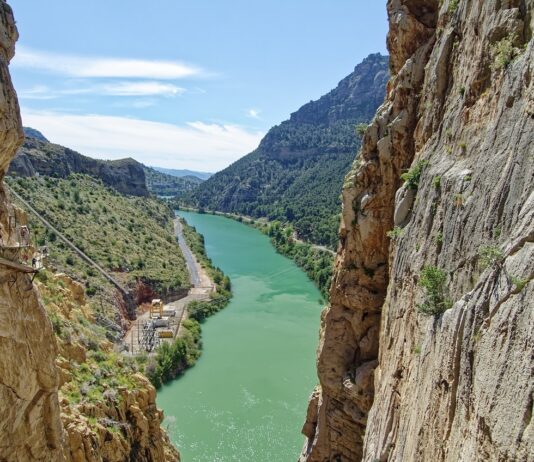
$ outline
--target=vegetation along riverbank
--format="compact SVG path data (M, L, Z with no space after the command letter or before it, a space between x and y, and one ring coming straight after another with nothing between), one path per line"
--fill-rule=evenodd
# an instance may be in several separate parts
M198 210L190 208L182 207L183 210L194 211L200 213L205 213L223 216L243 223L256 228L269 237L277 252L291 259L301 268L314 283L320 291L324 299L328 300L328 293L330 286L335 253L323 247L296 239L293 227L289 224L278 221L270 222L266 219L260 219L256 220L252 218L235 214L214 211ZM174 205L170 200L171 206Z
M170 381L183 374L185 370L193 366L201 355L202 346L201 335L201 324L209 317L226 307L232 296L230 279L224 274L220 268L214 266L206 251L203 236L197 232L194 227L189 226L186 221L180 218L184 240L195 257L198 263L213 283L214 289L210 294L209 300L193 300L186 306L186 319L182 322L178 336L173 342L163 342L157 350L156 355L147 360L145 370L147 376L155 387L159 388L162 384Z

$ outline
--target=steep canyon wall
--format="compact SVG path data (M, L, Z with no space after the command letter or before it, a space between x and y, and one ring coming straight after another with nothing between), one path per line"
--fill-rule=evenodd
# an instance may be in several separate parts
M319 386L312 395L303 432L308 437L300 461L534 461L534 430L532 425L534 342L534 85L532 81L534 46L532 37L534 1L530 0L389 0L391 78L386 100L366 133L363 147L343 190L343 215L330 306L323 312L318 360ZM423 314L420 307L432 302L424 275L430 269L446 282L434 280L431 288L447 310L434 315ZM405 184L399 177L409 169Z

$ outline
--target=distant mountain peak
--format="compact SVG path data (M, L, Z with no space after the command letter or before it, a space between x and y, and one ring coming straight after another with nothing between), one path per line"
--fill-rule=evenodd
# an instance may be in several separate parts
M29 127L23 127L23 129L24 133L27 138L33 138L41 141L48 142L50 141L39 131L33 128Z
M338 86L317 100L311 101L303 106L297 111L291 114L290 121L297 123L306 123L324 125L330 125L341 120L350 120L354 122L370 121L374 115L376 108L384 99L383 89L389 78L388 65L390 57L375 53L366 57L362 62L355 66L354 71L339 82Z
M208 209L241 214L257 218L266 217L273 221L290 222L299 237L312 242L334 248L338 242L340 198L344 178L352 164L362 140L354 128L360 123L369 123L384 100L386 85L389 78L389 58L376 52L356 66L353 72L339 82L336 88L320 98L304 105L287 120L272 128L262 140L258 149L244 157L198 186L191 198L184 197L185 202L192 201L194 205Z
M206 180L210 178L213 174L208 172L202 172L194 171L186 169L172 169L153 166L149 167L156 171L169 175L177 177L195 177L201 180Z

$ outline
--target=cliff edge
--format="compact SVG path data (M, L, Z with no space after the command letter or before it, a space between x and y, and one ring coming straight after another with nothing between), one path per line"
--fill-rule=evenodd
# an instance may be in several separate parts
M390 28L388 39L392 78L388 86L387 98L367 131L362 150L344 186L340 241L331 293L331 305L323 312L318 360L319 387L313 392L303 432L308 438L299 461L534 461L533 394L534 309L534 147L534 42L532 38L534 0L471 1L463 0L388 0Z
M25 213L13 206L3 180L10 163L24 139L18 102L8 69L18 35L12 10L5 0L0 0L0 391L0 461L11 462L179 462L180 456L160 426L164 415L156 407L154 387L140 374L134 360L113 352L113 344L106 340L106 330L95 324L95 316L86 299L84 287L64 275L51 276L43 268L36 277L37 291L28 262L32 260L33 251Z
M1 264L0 269L0 401L2 411L0 415L0 460L19 462L37 460L62 460L62 433L58 397L58 375L55 365L56 345L51 325L32 285L31 277ZM4 176L10 162L24 138L17 97L11 81L8 66L14 55L14 48L18 35L12 11L5 1L0 1L0 99L0 180ZM4 254L17 245L16 238L11 231L11 223L16 220L20 225L25 225L25 216L12 206L6 194L4 183L0 181L0 241L4 258L9 256Z
M70 149L50 142L37 130L25 128L25 140L9 166L8 175L20 177L33 177L37 175L65 178L72 174L79 173L86 174L101 179L104 184L113 188L122 194L145 197L149 195L147 187L144 166L140 163L131 158L116 160L103 160L90 158Z

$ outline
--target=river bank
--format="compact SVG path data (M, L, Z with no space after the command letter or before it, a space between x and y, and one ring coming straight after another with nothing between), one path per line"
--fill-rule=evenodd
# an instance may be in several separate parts
M297 237L292 227L279 222L271 222L264 218L257 219L241 215L215 211L200 210L187 207L181 207L181 210L202 214L208 214L228 218L253 227L271 238L271 243L279 253L292 259L299 267L303 269L308 276L321 292L324 300L328 300L334 261L335 251L322 246L306 242Z
M136 355L144 365L145 374L156 388L178 377L194 365L202 353L201 324L205 319L225 307L231 297L231 286L229 278L218 268L214 267L206 254L203 237L180 218L175 218L174 223L175 234L190 275L191 285L187 296L164 305L163 310L176 313L167 319L168 324L163 330L173 332L169 337L158 338L160 332L156 329L153 335L156 347L147 351L145 326L149 324L152 318L150 307L146 304L141 307L136 320L132 323L123 340L123 344L127 347L131 354Z
M196 366L180 378L162 387L158 394L158 406L164 410L171 440L180 448L184 460L224 462L250 460L258 462L295 460L304 442L300 431L309 393L316 384L315 353L321 308L320 294L304 273L290 260L277 253L266 236L257 230L220 216L179 212L205 239L205 249L214 266L221 268L231 279L233 297L228 306L203 325L203 353Z

